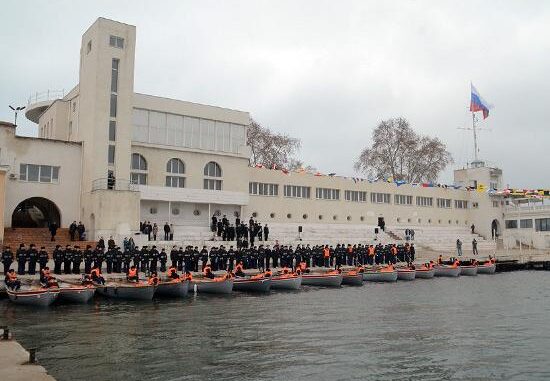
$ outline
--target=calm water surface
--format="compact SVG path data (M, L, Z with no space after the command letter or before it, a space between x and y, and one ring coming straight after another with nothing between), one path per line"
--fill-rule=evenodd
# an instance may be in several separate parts
M306 288L297 292L272 292L268 295L235 294L226 297L199 295L183 300L162 299L151 302L126 302L97 298L88 305L57 305L41 310L12 305L6 300L0 301L0 323L10 325L24 347L39 347L39 361L58 380L371 380L550 380L550 272L517 272L456 279L444 278L387 284L366 284L362 287L343 287L339 289Z

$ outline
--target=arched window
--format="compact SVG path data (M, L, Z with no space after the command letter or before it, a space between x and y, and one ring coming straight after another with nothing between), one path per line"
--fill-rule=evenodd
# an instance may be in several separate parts
M210 177L220 177L222 176L221 167L215 162L210 162L208 163L207 163L204 169L204 175Z
M167 162L166 169L167 174L166 179L166 186L168 187L185 188L185 177L180 175L185 174L185 166L182 160L176 158L172 158Z
M137 153L133 153L131 159L131 172L130 177L133 184L143 185L147 185L147 162L142 155Z
M220 166L215 162L208 162L204 168L204 189L213 190L222 190L222 171Z

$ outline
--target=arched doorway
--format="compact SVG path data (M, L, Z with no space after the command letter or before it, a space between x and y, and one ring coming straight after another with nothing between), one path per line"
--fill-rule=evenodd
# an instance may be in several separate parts
M12 228L37 228L48 227L50 223L55 222L59 228L61 225L60 212L56 205L51 201L45 198L39 197L32 197L21 202L15 209L12 215Z
M491 224L491 235L492 239L495 239L501 236L500 228L500 224L498 220L494 219Z

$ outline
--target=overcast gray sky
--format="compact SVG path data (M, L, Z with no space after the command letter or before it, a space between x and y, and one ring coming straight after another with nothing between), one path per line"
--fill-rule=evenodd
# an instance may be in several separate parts
M481 157L504 170L505 183L517 187L550 187L550 106L550 1L544 1L280 1L45 1L3 1L0 29L0 120L14 120L7 104L26 104L29 93L51 89L70 89L77 83L81 35L100 15L137 26L135 91L248 111L261 125L302 139L301 159L323 171L354 176L353 164L361 149L369 144L372 131L380 120L398 116L406 117L417 131L442 138L460 168L474 156L471 132L456 129L471 126L471 115L468 111L471 80L482 96L495 107L481 126L490 130L479 134ZM36 135L36 127L23 117L19 134ZM441 177L442 181L451 182L450 167Z

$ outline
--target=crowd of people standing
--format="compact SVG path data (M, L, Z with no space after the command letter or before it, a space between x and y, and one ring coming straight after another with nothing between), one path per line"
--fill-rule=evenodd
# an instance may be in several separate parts
M165 272L169 264L179 271L188 271L195 272L202 271L208 263L213 271L224 270L232 271L236 265L241 262L244 269L257 269L261 271L267 268L285 267L294 268L301 262L305 262L308 267L322 267L329 268L347 265L351 266L381 264L401 262L413 263L415 256L414 245L407 243L403 245L387 245L339 244L335 246L329 245L297 245L296 247L284 245L265 245L235 248L231 245L228 249L222 245L208 250L206 246L201 249L196 246L178 247L174 245L168 254L165 248L158 248L154 245L140 247L127 245L122 249L115 245L111 237L107 249L102 239L94 249L90 244L82 251L78 245L62 247L58 244L52 254L54 265L53 274L88 274L95 268L111 273L127 273L131 266L144 273ZM37 267L41 270L47 267L49 256L43 247L38 251L33 243L27 247L22 243L14 254L8 246L3 250L1 258L5 274L16 262L18 275L36 275Z

